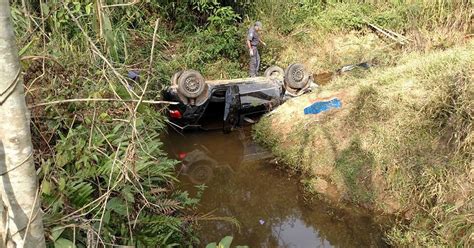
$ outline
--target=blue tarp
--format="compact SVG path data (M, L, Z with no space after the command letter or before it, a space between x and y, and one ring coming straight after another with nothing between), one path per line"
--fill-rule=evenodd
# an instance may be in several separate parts
M342 104L340 100L336 98L333 98L333 99L326 101L319 101L315 102L309 106L304 109L304 113L305 115L310 114L319 114L319 113L327 111L331 109L337 108L341 108L342 106Z

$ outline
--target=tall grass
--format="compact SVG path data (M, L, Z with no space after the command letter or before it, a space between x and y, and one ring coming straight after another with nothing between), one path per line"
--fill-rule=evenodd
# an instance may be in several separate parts
M257 17L269 18L269 24L286 32L301 24L304 24L306 20L311 20L327 23L322 26L332 32L336 28L353 28L363 24L363 21L370 21L388 28L395 28L399 30L405 30L409 28L431 28L443 26L443 25L452 29L460 29L466 32L472 27L472 10L473 6L471 1L467 0L452 1L448 0L392 0L388 1L366 0L353 0L345 1L329 0L325 1L317 0L306 0L278 1L260 0L255 3L257 10Z

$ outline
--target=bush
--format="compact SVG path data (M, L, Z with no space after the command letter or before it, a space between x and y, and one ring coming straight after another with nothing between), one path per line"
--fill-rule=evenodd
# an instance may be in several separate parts
M201 59L205 62L217 60L224 57L228 59L237 60L240 54L241 49L238 47L242 47L243 39L239 36L236 24L240 17L229 7L220 7L215 10L208 19L209 24L202 30L198 30L195 40L193 39L192 44L195 45L194 49L200 50Z
M112 11L104 10L103 38L99 35L100 29L96 29L96 8L91 8L91 1L79 2L66 1L68 12L61 1L51 1L40 8L31 8L30 15L39 20L44 16L46 34L40 29L28 30L25 17L13 6L14 19L16 30L26 30L18 36L23 55L34 55L23 62L26 73L24 77L29 105L65 99L87 98L94 99L114 99L106 102L75 102L32 107L32 127L36 165L39 171L43 203L45 228L49 246L70 246L85 247L108 244L121 245L134 245L138 247L161 246L176 244L190 245L195 244L191 223L185 220L183 210L193 207L197 202L185 193L174 189L176 161L168 158L162 150L160 139L164 126L164 118L160 111L163 106L137 106L136 100L142 94L155 97L149 88L160 89L163 85L151 86L144 92L144 85L149 74L149 84L153 84L155 65L164 62L158 55L149 69L149 64L156 14L148 16L143 5ZM129 69L137 69L144 71L141 82L133 82L124 77ZM164 29L158 29L156 47L168 37ZM154 55L162 53L157 48ZM134 30L129 32L131 26Z

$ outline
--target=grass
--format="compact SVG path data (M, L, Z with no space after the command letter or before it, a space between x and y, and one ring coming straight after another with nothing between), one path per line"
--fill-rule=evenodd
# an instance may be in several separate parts
M339 199L324 188L305 186L323 195L331 194L333 200L351 202L379 212L396 215L401 222L386 234L392 244L399 246L417 245L422 246L471 246L474 227L472 218L473 194L472 172L473 147L474 88L473 81L474 41L444 51L407 53L401 57L395 66L376 67L362 77L342 76L317 92L290 101L264 118L255 128L255 137L271 147L279 157L295 169L319 181L323 180L337 188ZM302 110L314 100L337 95L343 102L342 109L314 116L304 116ZM290 151L286 153L286 147L293 147Z
M435 49L450 47L461 42L472 27L470 23L469 4L456 1L436 1L436 4L426 4L427 1L340 1L287 1L279 0L275 1L259 0L256 5L258 16L265 26L263 38L272 41L271 47L283 48L275 52L262 51L262 63L266 66L273 62L284 67L296 61L304 63L307 67L315 73L336 69L344 65L366 61L370 61L380 65L392 65L406 52L417 50L427 51ZM410 44L401 48L379 33L370 31L366 22L373 23L410 37ZM251 25L250 21L244 25ZM452 13L458 14L453 17Z
M371 175L373 169L374 159L372 154L361 147L360 140L357 136L347 148L341 151L338 155L335 162L335 170L339 172L342 177L347 188L348 198L351 201L360 204L373 204L373 195L371 181L367 180Z

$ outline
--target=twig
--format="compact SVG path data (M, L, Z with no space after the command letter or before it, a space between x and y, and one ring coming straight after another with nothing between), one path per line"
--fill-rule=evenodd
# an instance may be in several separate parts
M96 128L103 137L106 142L113 151L114 147L107 137L102 130L98 127L96 127ZM122 139L124 135L124 132L121 137ZM106 156L106 154L103 155ZM114 162L115 164L115 159Z
M64 68L57 60L57 59L51 56L45 55L46 56L38 55L34 55L30 56L23 56L19 59L22 61L27 60L36 60L41 59L46 60L50 60L57 64L58 65L62 68L64 69Z
M128 100L109 98L80 98L78 99L72 99L60 100L42 103L31 105L27 107L32 108L43 106L59 104L77 102L107 102L111 101L122 102L139 102L139 100L132 100L134 99ZM141 100L142 103L153 104L162 104L177 105L178 103L179 102L165 101Z
M43 140L47 146L49 150L52 155L53 160L56 164L56 158L55 160L54 152L48 141L39 128L35 123L35 121L32 121L31 123L34 128L36 129L40 136ZM35 118L36 121L36 117L32 117Z
M88 148L90 149L92 145L92 139L93 133L95 122L97 109L95 105L94 107L93 118L92 120L91 127L90 131Z
M101 9L102 7L102 0L96 0L97 17L99 26L99 37L102 38L103 36L103 22ZM69 10L68 11L69 13Z
M117 147L112 165L111 170L109 174L108 182L107 187L107 192L112 192L111 191L111 187L110 186L112 182L112 178L115 166L116 166L116 162L118 159L119 152L122 144L122 142L121 141ZM99 227L97 232L99 236L102 228L102 225L105 214L106 207L110 194L111 193L107 193L109 194L106 194L105 200L103 204L102 212L101 217L99 223ZM97 240L96 247L98 247L99 243ZM119 182L119 180L116 180L116 182Z
M111 194L113 189L115 189L118 185L118 183L115 183L110 189L110 190L101 195L97 198L91 202L76 210L71 213L70 213L65 216L61 217L58 221L60 222L65 220L69 218L77 218L81 216L84 216L88 214L94 210L96 208L100 206L100 202L102 202L103 198L106 198L108 194ZM77 214L91 206L93 206L90 210L84 213L77 215ZM119 181L121 180L116 180Z
M130 219L129 205L127 199L125 199L126 203L125 201L127 216L128 224L130 235L131 242L132 244L134 243L133 240L133 234L132 227Z
M120 4L116 4L101 6L103 8L121 7L134 5L140 2L140 0L133 0L132 2Z
M36 27L30 32L25 36L24 35L21 39L21 40L22 41L17 43L21 44L31 39L31 36L35 33L37 29L41 29L37 23L34 19L32 15L30 15L30 17L33 21L34 22ZM43 13L41 19L43 21L49 18L53 13L57 13L57 11L59 8L58 4L57 6L56 4L55 7L49 11L49 14L45 17L43 17ZM45 33L43 29L40 31L42 32L44 36L48 37L49 40L51 38ZM41 0L40 3L42 7L43 5L42 1ZM37 18L38 20L38 17L34 17ZM43 11L42 9L41 11Z
M141 146L140 138L136 127L136 119L137 121L136 115L139 106L143 101L143 99L146 93L150 80L150 75L152 74L153 64L154 52L156 40L156 36L160 19L158 18L155 22L154 30L153 34L152 45L150 53L149 67L147 72L147 76L144 88L143 87L142 93L139 99L139 101L136 105L132 116L133 119L131 121L132 125L132 139L137 138L137 142L143 150L144 151L146 152ZM132 144L135 145L134 141ZM134 174L134 171L131 172ZM147 199L144 196L145 200Z
M30 226L34 219L36 219L37 214L40 212L41 207L38 207L38 212L36 212L35 214L33 210L36 209L33 207L30 214L26 228L25 234L26 232L27 234L30 227ZM36 192L33 205L34 206L38 204L39 188L36 191ZM23 238L23 241L24 243L28 235L25 235ZM33 215L34 214L34 217Z
M155 47L157 28L158 30L158 25L160 21L160 19L158 18L155 23L154 31L153 35L152 46L150 54L149 69L146 82L139 100L135 108L134 112L136 112L137 111L139 106L143 100L143 98L145 94L149 84L150 77L151 71L153 67L152 65L153 61L154 47Z

